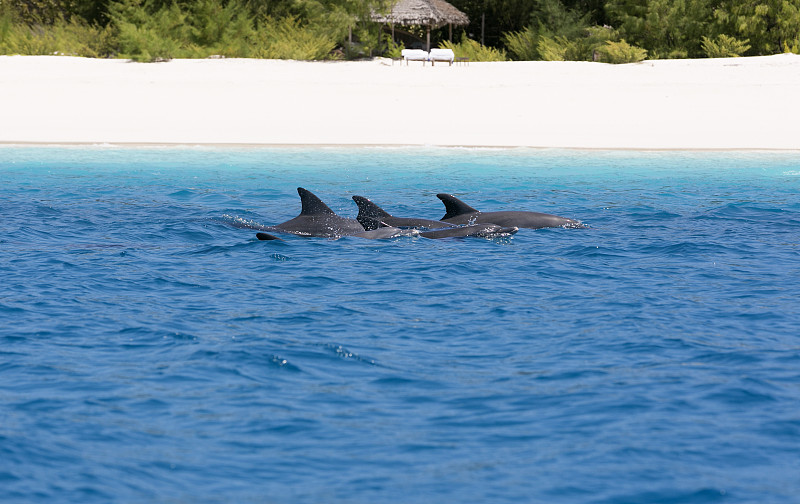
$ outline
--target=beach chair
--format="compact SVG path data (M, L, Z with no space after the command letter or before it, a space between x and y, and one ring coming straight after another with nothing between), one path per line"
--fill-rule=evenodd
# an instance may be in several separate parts
M428 52L421 49L403 49L401 52L401 56L408 66L408 61L423 61L423 67L428 60L429 56Z
M430 50L429 59L433 66L436 61L447 61L449 64L451 66L455 58L454 52L450 49L435 48Z

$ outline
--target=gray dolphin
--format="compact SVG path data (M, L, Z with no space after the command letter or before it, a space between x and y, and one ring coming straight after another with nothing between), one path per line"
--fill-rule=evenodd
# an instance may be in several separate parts
M420 237L434 239L469 237L492 238L508 237L518 232L519 227L505 227L490 223L462 226L453 226L437 229L422 231L417 231Z
M359 212L357 219L366 230L378 229L382 226L390 226L400 228L420 229L419 236L434 239L456 237L477 237L490 238L514 235L520 228L513 226L502 226L491 223L485 223L466 225L454 225L433 220L420 218L410 218L394 217L370 200L362 196L352 196L358 206Z
M300 214L296 217L280 224L274 226L274 230L303 236L330 237L348 236L364 232L364 227L355 219L340 217L315 195L302 187L298 187L297 190L300 197L302 206Z
M270 233L284 233L309 237L316 237L337 238L345 236L354 236L371 239L380 239L406 235L416 235L415 231L383 226L379 229L367 230L356 220L339 216L315 195L302 187L298 187L297 191L301 199L301 211L298 216L283 223L272 226L266 226L254 223L246 222L233 224L240 227L262 231L256 235L259 240L274 240L281 239Z
M390 214L367 198L362 196L353 196L352 198L356 203L359 209L357 219L365 229L374 229L378 227L383 223L390 226L399 227L405 227L417 229L439 229L448 225L440 221L418 218L409 218L395 217Z
M572 228L585 227L578 221L554 215L527 211L509 211L481 212L472 207L450 194L441 193L436 195L445 205L446 213L440 221L452 224L485 223L491 223L503 226L514 226L520 228L526 228L535 229L551 227L563 227Z

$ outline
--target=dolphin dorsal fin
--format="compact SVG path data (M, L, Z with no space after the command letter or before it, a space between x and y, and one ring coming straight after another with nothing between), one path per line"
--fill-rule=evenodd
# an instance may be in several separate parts
M354 196L352 197L359 209L358 217L363 217L381 219L379 218L391 217L391 215L377 205L366 198L361 196Z
M449 194L441 193L436 196L444 203L446 210L446 214L441 220L452 218L460 215L479 212L479 211L468 205L454 196Z
M319 198L309 191L299 186L297 190L301 200L302 206L301 215L336 215L324 202L322 202Z

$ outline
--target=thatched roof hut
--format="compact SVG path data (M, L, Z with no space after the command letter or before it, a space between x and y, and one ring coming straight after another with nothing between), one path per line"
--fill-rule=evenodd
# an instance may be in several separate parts
M427 30L427 49L430 50L430 28L437 28L446 25L450 25L450 32L452 38L452 25L460 26L469 24L468 16L444 0L397 0L388 14L373 13L372 20L377 22L390 24L392 27L396 24L404 26L425 26Z

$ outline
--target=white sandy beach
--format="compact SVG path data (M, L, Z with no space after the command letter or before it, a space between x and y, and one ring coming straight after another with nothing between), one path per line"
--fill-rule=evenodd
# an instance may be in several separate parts
M181 60L151 64L52 56L0 56L0 143L222 144L285 145L399 145L656 149L800 149L797 121L800 114L800 55L780 55L751 58L647 61L623 66L581 62L530 62L472 63L467 66L430 65L412 61L408 67L385 59L357 62L307 62L239 59Z

